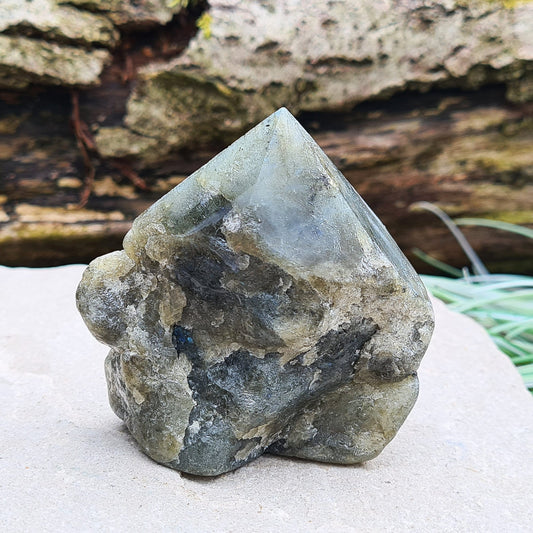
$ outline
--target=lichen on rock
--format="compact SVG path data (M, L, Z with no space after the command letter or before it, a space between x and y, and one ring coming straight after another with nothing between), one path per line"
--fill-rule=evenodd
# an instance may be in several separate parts
M96 258L86 270L77 292L78 308L94 337L112 347L105 366L111 404L116 414L123 419L142 449L156 461L191 474L215 475L240 467L265 452L339 463L355 464L375 457L394 436L415 402L418 390L417 369L433 330L432 308L421 281L381 223L307 133L285 108L278 110L175 188L136 219L124 242L124 250Z

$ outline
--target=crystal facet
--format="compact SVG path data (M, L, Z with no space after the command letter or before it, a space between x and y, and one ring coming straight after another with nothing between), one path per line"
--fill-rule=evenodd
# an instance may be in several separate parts
M429 342L433 326L432 310L423 284L385 228L314 141L284 107L251 130L139 216L124 240L124 249L95 259L85 272L77 293L78 308L93 335L112 348L105 365L111 405L145 452L156 461L185 472L201 475L216 475L241 466L265 452L338 463L358 463L375 457L396 433L414 404L418 389L417 368Z

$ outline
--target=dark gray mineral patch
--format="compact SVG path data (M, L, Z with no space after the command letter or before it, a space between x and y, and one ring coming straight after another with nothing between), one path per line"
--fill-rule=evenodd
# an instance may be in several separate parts
M105 365L111 406L150 458L181 471L199 475L216 475L242 466L266 451L335 463L357 463L375 457L394 436L415 402L418 390L417 369L433 330L432 308L421 281L381 223L307 133L286 109L280 109L241 138L139 216L124 241L124 249L95 259L86 270L77 292L78 308L94 336L112 348Z

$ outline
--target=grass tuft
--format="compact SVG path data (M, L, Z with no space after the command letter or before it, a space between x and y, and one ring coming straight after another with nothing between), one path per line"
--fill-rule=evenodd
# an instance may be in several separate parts
M507 354L516 366L524 381L527 388L533 393L533 277L507 274L489 274L484 265L480 266L478 257L474 254L475 260L473 270L479 275L471 275L468 268L460 270L445 264L418 250L415 255L454 278L425 275L421 276L429 292L449 305L450 308L471 317L484 327L500 350ZM533 240L532 230L511 224L491 220L470 218L458 220L452 223L455 229L452 233L456 236L460 231L455 222L462 225L478 225L516 233ZM435 205L430 210L443 220L442 213ZM449 221L446 217L446 224L449 228ZM472 260L472 255L468 253L468 257ZM464 244L459 237L460 245Z

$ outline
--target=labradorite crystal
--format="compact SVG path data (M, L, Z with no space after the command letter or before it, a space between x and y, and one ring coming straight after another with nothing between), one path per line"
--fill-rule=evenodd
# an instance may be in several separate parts
M199 475L215 475L234 469L267 452L336 463L358 463L375 457L394 436L415 402L418 388L417 369L428 344L433 326L432 309L421 281L385 228L309 135L286 109L280 109L246 134L139 216L124 240L124 249L95 259L86 270L77 292L78 308L95 338L112 347L105 364L111 406L150 458L178 470Z

